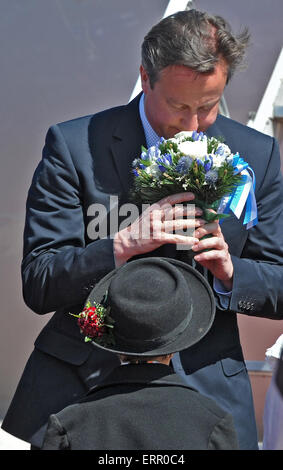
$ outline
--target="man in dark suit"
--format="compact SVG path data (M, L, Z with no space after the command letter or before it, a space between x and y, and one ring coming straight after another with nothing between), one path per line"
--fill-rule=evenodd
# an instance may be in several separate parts
M184 450L227 450L238 449L237 438L231 414L224 411L213 401L189 387L170 367L170 361L175 352L197 344L207 333L212 325L215 313L214 295L207 281L193 268L187 264L169 258L147 257L126 264L110 273L98 283L89 296L86 308L80 316L80 326L84 334L88 333L93 345L119 355L123 365L116 367L99 385L90 390L85 398L57 413L50 416L42 450L165 450L171 449ZM102 325L96 330L97 319L94 308L102 308ZM107 302L102 301L107 291Z
M135 257L152 255L178 258L182 256L175 244L186 243L195 251L194 266L204 274L213 287L217 305L215 321L210 331L197 348L193 346L173 358L174 369L192 386L206 395L215 398L220 406L233 414L241 449L257 449L257 436L251 389L243 357L237 325L237 313L279 319L283 319L283 262L282 241L283 223L282 210L283 190L278 146L275 140L218 114L219 101L227 81L243 57L247 36L234 37L223 19L191 10L176 14L160 22L146 37L143 44L141 74L143 93L127 105L53 126L48 132L41 162L36 170L28 196L22 268L23 293L26 304L38 314L57 311L35 341L35 348L27 364L3 424L5 430L40 447L48 416L73 403L117 365L117 357L106 351L95 351L82 341L68 312L79 312L89 291L107 273L126 262L131 262ZM255 193L258 212L258 223L249 230L233 215L222 223L203 224L200 217L196 217L194 237L187 237L168 232L161 223L160 237L152 236L146 239L136 236L142 224L148 223L150 234L155 234L170 204L178 229L189 227L193 219L180 218L175 203L193 201L194 195L187 193L174 195L160 202L158 211L152 207L128 224L124 204L129 202L129 191L132 181L131 163L140 153L141 145L154 145L158 136L171 137L180 130L205 130L208 136L223 137L233 153L239 152L254 170L256 177ZM118 213L117 228L111 216ZM118 207L113 204L113 194L118 198ZM107 231L101 234L98 228L107 226ZM214 236L203 239L207 233Z

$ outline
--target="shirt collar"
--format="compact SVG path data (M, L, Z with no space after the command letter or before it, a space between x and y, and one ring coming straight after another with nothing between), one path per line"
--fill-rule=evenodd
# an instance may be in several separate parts
M140 116L144 130L146 140L147 148L156 145L160 138L153 129L148 120L145 113L144 104L144 93L143 93L140 99L139 106L139 110Z

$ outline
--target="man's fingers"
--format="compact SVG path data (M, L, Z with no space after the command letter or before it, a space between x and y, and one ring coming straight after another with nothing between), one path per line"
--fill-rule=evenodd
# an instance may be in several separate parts
M183 219L169 220L165 220L162 225L165 232L168 233L175 231L180 231L190 229L194 229L195 227L199 227L205 224L205 221L202 219L197 219L191 218L193 219ZM190 234L193 235L193 232Z
M194 237L182 235L174 234L169 234L165 232L162 232L161 237L162 244L163 243L178 244L187 245L191 247L192 246L196 243L197 243L198 239L194 238Z
M200 239L204 237L205 235L212 234L219 236L221 236L220 228L219 225L218 221L213 222L209 223L208 223L200 227L195 231L194 235Z
M215 237L211 237L200 240L192 248L195 252L203 250L211 250L211 249L220 251L225 250L223 251L228 250L228 246L226 242L225 242L223 238Z
M174 206L169 206L162 209L162 211L163 219L168 220L180 219L186 217L198 217L202 215L203 211L192 203L189 203L185 204L177 204Z
M225 261L227 257L225 252L224 251L215 249L216 250L211 250L203 252L194 256L194 259L199 262L219 261L225 262Z
M188 201L192 201L195 197L193 193L189 192L182 192L184 193L179 193L171 195L168 196L160 200L158 204L162 207L163 205L167 205L168 204L173 205L184 202Z

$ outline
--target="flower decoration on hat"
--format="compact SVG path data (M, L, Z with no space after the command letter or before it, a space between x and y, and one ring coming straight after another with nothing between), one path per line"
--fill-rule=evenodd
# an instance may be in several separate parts
M115 342L113 334L113 330L115 321L111 318L109 314L110 310L110 306L106 306L106 295L103 303L99 303L87 301L87 302L84 308L78 315L70 313L79 320L77 322L81 332L85 337L84 341L87 342L93 341L105 347L110 346L115 344Z

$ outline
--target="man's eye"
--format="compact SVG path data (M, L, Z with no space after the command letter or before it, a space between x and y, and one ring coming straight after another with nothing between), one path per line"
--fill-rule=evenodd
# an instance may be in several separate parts
M207 112L213 109L217 104L218 103L214 103L206 106L204 106L198 109L202 112L203 110L203 112Z
M181 111L186 109L186 106L184 105L180 105L173 103L171 103L171 107L176 110Z
M205 107L199 108L199 112L208 112L214 107L212 106L209 106Z

